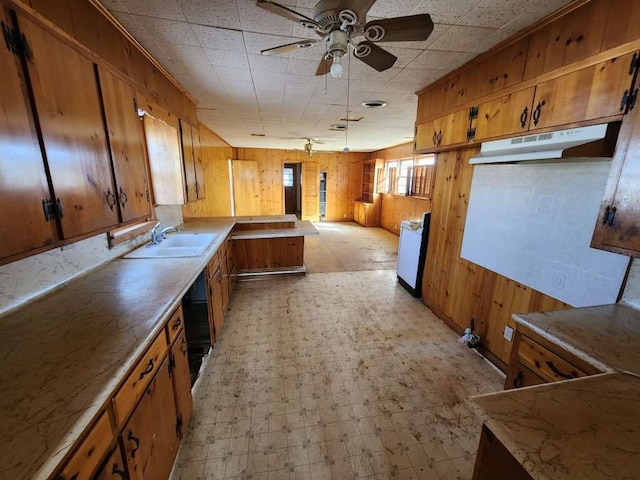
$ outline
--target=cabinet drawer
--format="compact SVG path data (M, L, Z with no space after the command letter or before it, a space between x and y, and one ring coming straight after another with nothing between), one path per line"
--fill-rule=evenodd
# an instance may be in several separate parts
M182 329L184 324L184 318L182 308L180 305L176 310L168 322L166 327L167 331L168 344L171 345Z
M518 350L518 362L531 370L537 376L549 382L552 382L581 377L588 376L587 373L577 368L572 364L549 350L528 337L522 335Z
M220 248L212 257L207 266L207 278L210 279L213 277L219 265L220 259Z
M107 452L113 439L113 435L108 414L104 412L97 422L92 428L86 438L82 441L71 459L53 480L88 480L92 479L100 463Z
M156 339L136 365L116 394L114 398L114 406L117 425L121 425L133 409L137 402L142 396L146 388L157 371L167 351L167 341L163 332Z

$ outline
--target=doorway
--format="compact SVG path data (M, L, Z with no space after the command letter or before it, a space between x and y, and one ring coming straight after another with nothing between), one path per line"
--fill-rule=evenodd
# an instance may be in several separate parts
M326 194L327 174L326 170L320 172L319 187L319 221L326 221Z
M285 205L285 214L295 214L299 220L301 217L301 163L285 163L283 169L283 181Z

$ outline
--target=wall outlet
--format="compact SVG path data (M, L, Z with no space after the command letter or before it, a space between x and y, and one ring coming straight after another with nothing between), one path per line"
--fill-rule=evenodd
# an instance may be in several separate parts
M505 339L511 342L513 338L513 328L509 326L505 326L504 333L504 335L503 333Z

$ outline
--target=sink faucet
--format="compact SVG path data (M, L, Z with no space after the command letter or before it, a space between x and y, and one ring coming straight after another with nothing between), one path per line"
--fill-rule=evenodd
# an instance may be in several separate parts
M151 245L155 245L159 244L162 240L163 238L163 234L161 231L161 226L160 222L157 222L152 229L150 233L151 235Z
M161 239L159 240L166 239L166 233L171 232L171 231L178 232L180 231L177 227L173 226L168 226L170 227L166 227L161 230L160 235Z

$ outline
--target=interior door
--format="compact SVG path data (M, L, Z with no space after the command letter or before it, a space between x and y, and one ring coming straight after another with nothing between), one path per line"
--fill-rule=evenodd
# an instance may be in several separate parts
M20 59L5 48L0 48L0 68L3 73L0 85L0 161L0 232L2 239L0 250L0 259L54 243L56 226L55 219L47 220L43 208L50 196L43 160L39 145L22 70L19 65ZM0 7L0 17L3 27L9 28L11 23L5 10Z
M26 38L31 54L27 64L46 153L46 157L55 193L63 236L69 238L106 229L118 224L118 212L101 106L96 73L93 63L81 54L29 20L18 16L18 22L22 33Z
M302 220L319 221L319 170L318 163L314 162L307 162L303 164L302 173L302 189L303 193L302 204Z
M261 215L262 213L260 202L260 176L257 161L237 160L232 161L234 203L236 216L242 216Z
M296 213L297 209L296 173L296 164L285 164L283 171L284 194L285 198L285 214L292 214Z
M105 117L117 187L117 196L121 211L122 221L126 222L131 220L151 215L146 167L144 153L144 142L142 124L135 107L135 92L133 88L103 68L98 67Z

